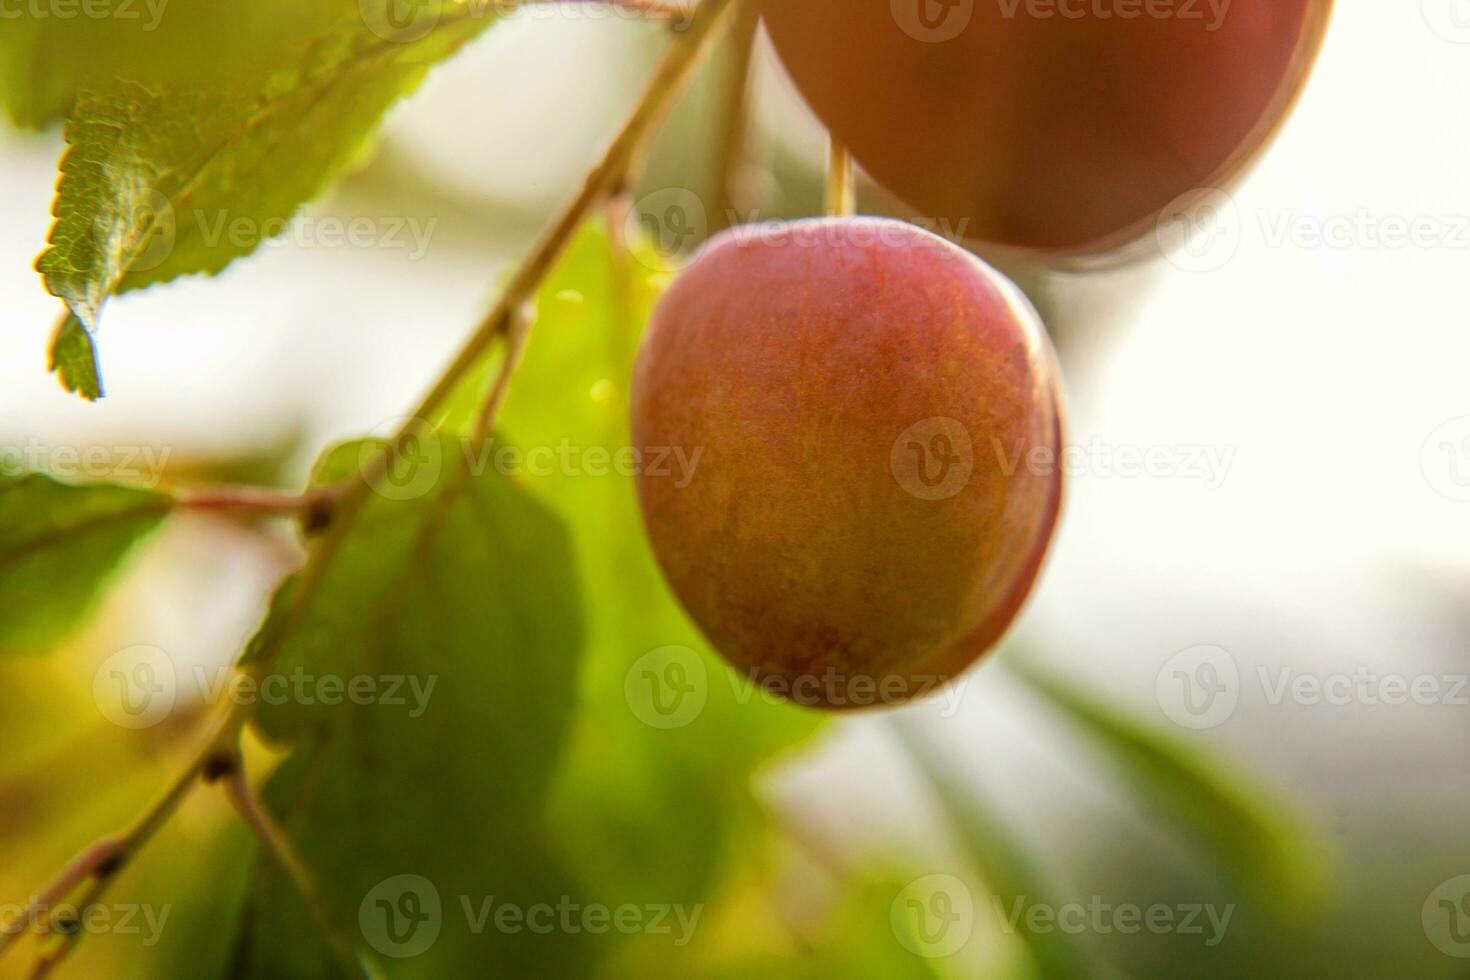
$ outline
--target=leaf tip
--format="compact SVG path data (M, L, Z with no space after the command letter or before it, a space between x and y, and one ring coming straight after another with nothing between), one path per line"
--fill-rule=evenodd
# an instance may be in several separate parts
M105 397L97 349L92 335L75 315L68 314L57 328L50 347L48 370L56 374L62 387L90 402L94 402Z

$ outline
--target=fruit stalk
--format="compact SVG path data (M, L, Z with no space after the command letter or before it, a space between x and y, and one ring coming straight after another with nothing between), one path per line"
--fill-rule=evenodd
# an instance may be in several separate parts
M856 212L856 190L853 158L845 144L834 134L829 137L829 145L825 191L825 211L828 217L852 217Z

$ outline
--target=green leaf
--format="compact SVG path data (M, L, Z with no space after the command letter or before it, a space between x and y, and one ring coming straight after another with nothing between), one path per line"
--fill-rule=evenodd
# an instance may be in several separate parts
M440 910L421 935L438 934L432 945L395 964L394 976L578 975L586 954L574 937L552 945L528 931L508 932L476 920L485 899L526 907L575 893L551 852L543 810L574 710L576 662L585 637L572 551L563 525L546 507L496 474L472 475L456 441L434 441L431 464L400 483L385 483L360 514L318 585L304 597L295 582L283 588L251 650L253 659L275 650L266 676L307 679L285 699L262 698L255 717L262 735L293 744L293 752L268 783L264 797L321 888L321 906L339 934L381 960L408 950L389 935L400 900ZM237 976L312 977L339 974L314 920L276 866L264 857L257 862L240 938ZM325 677L341 681L336 705L312 694ZM372 686L383 697L341 698L355 684ZM363 457L373 449L365 443L330 455Z
M39 474L0 475L0 655L45 651L78 624L109 577L137 541L155 528L170 510L172 500L160 494L110 484L70 485Z
M1012 909L1019 903L1047 905L1054 888L1012 833L1005 822L975 791L963 784L949 764L942 760L931 744L907 724L893 726L916 767L934 791L946 820L957 834L969 858L1001 908ZM1086 954L1065 931L1032 929L1026 915L1018 916L1015 928L1032 953L1037 975L1045 980L1071 980L1098 975Z
M164 84L177 89L195 88L257 71L263 55L293 41L318 34L358 16L356 0L253 0L249 4L220 0L87 0L85 15L59 16L60 6L48 6L41 17L27 4L22 15L6 20L0 35L0 106L16 124L35 129L66 117L81 89L105 85L117 78Z
M1093 748L1153 806L1214 859L1222 872L1257 903L1284 918L1295 918L1319 906L1329 875L1321 843L1297 815L1236 774L1223 760L1139 721L1054 676L1012 659L1009 666L1036 692L1084 732Z
M300 205L314 197L357 156L388 106L418 85L431 63L450 55L491 21L467 12L443 15L425 35L410 41L385 31L375 33L362 18L283 50L267 66L226 82L198 88L179 88L156 82L117 81L82 93L69 123L49 247L36 262L49 291L58 296L89 331L95 331L105 301L113 294L194 273L216 273L267 238L282 233Z
M68 315L59 327L53 339L50 354L49 371L56 373L63 388L89 401L94 401L104 396L94 338L74 315Z
M536 323L500 419L520 456L481 454L557 508L572 529L580 566L588 582L590 643L581 681L582 704L570 755L560 780L555 817L573 862L605 901L705 902L717 891L730 864L748 856L760 819L751 780L759 765L813 733L821 716L769 701L713 653L673 599L647 543L630 474L627 392L638 341L665 277L662 264L641 241L630 255L616 255L598 221L584 228L538 294ZM662 682L680 670L691 686L686 699Z

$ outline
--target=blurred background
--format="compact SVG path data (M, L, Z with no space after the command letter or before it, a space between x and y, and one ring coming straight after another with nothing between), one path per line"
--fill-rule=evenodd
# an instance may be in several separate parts
M919 976L1030 976L1035 967L984 883L959 868L973 830L952 819L957 797L980 802L1049 883L1048 906L1107 906L1102 922L1070 934L1100 976L1470 976L1470 870L1470 388L1470 325L1461 298L1470 261L1470 31L1457 0L1342 1L1313 81L1273 148L1187 251L1085 276L1006 265L1040 308L1062 355L1077 463L1062 526L1038 589L1005 649L969 677L956 701L835 721L758 771L763 874L721 894L756 889L765 912L719 934L708 975L743 976L747 953L795 962L836 937L855 952L871 942L913 955L890 918L893 894L875 886L871 903L852 881L895 881L935 912L934 888L972 903L957 951L924 946ZM110 446L143 477L298 483L323 444L380 427L410 407L491 301L500 278L590 164L656 63L666 38L649 23L552 11L511 18L443 67L392 113L374 153L286 236L212 280L190 279L114 300L99 338L109 397L92 406L62 392L43 368L57 306L31 268L47 233L61 134L0 130L0 440L10 464L55 461L58 447ZM53 661L1 661L0 900L20 900L83 842L128 821L188 749L189 714L141 735L113 727L91 698L95 666L131 643L153 643L203 664L228 664L257 625L272 587L297 558L292 543L217 519L188 517L149 543L85 629ZM1061 678L1154 736L1197 756L1290 831L1287 860L1313 864L1300 906L1278 915L1258 868L1201 859L1171 814L1197 807L1193 824L1229 841L1234 811L1132 791L1098 733L1041 696L1026 672ZM826 137L763 44L753 65L755 118L737 206L746 219L819 213ZM120 893L172 897L179 934L210 930L209 892L243 875L243 837L217 802L200 797L155 845ZM697 233L714 228L728 50L708 66L656 143L634 211L684 207ZM188 943L166 939L141 953L114 937L89 938L68 968L76 975L141 976L189 961ZM1117 929L1117 908L1199 908L1204 929ZM311 230L365 216L379 221L366 245L333 245ZM1235 910L1214 944L1207 911ZM24 958L0 961L0 975L23 975ZM865 211L892 206L864 185Z

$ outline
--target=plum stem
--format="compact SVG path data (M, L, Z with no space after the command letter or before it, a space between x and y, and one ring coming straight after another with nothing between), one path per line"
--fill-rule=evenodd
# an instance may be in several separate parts
M717 206L711 222L711 232L721 231L739 222L743 196L739 187L748 165L747 153L750 136L750 105L755 44L759 23L759 13L752 4L745 4L736 14L736 21L730 33L731 63L726 72L720 133L714 151L716 166L713 188Z
M853 159L846 145L833 134L829 139L829 147L827 169L825 210L828 216L839 217L852 217L856 211L856 189Z

